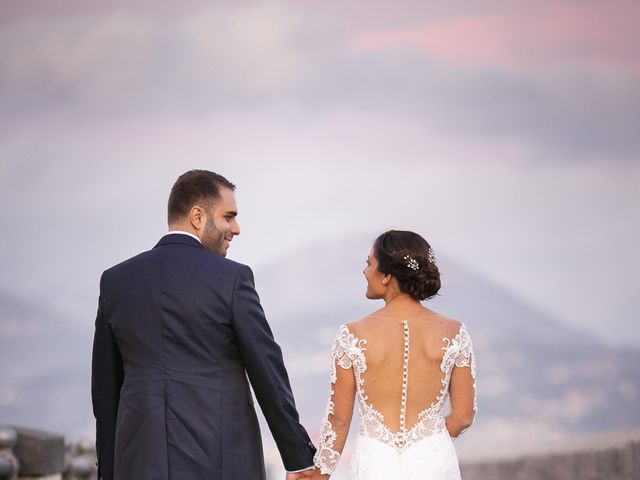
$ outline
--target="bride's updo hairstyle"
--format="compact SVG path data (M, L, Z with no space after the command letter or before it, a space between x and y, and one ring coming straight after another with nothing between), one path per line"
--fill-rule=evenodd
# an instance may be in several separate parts
M378 237L375 241L373 247L373 252L378 262L378 271L384 274L390 274L397 280L400 291L409 295L416 300L420 301L434 297L438 292L441 286L440 275L432 250L428 242L420 235L410 231L389 230Z

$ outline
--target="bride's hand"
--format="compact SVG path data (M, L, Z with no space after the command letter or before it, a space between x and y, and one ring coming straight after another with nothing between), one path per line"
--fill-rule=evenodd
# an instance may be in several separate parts
M324 475L320 473L320 469L316 468L313 473L314 473L312 479L313 480L329 480L330 476L325 474L326 475Z
M309 469L301 472L289 473L286 474L286 480L301 480L314 478L314 473L315 469L311 468Z

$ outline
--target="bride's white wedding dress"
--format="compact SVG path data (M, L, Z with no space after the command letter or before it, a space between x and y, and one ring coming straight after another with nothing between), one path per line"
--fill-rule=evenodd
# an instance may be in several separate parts
M475 359L470 338L464 325L460 324L457 333L450 338L430 339L431 344L441 346L438 358L433 353L437 348L426 349L425 328L418 328L420 336L412 337L409 321L393 321L392 329L399 330L395 337L385 330L377 339L356 337L345 324L339 327L332 350L331 377L332 387L314 464L325 474L332 474L336 467L346 438L348 427L336 430L334 425L337 409L352 409L354 389L359 411L359 423L355 446L349 467L348 480L460 480L460 472L456 453L445 424L445 408L449 394L452 375L455 369L469 369L468 390L472 396L474 413L476 409L475 386ZM344 371L352 369L354 377L342 375L338 367ZM426 398L433 399L432 403L418 404ZM381 410L391 419L387 423ZM374 397L380 406L380 411L375 406ZM372 361L368 372L368 356Z

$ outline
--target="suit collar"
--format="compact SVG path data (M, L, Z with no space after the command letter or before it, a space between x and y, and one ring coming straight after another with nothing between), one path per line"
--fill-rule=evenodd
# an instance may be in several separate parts
M195 238L189 235L182 233L170 233L163 236L154 248L157 247L170 244L177 244L188 245L193 246L199 248L204 248L200 242Z

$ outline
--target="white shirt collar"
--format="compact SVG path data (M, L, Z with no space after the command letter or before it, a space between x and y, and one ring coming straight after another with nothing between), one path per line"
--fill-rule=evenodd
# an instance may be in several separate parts
M168 232L164 235L176 234L180 234L189 236L195 239L200 243L201 243L200 239L195 235L189 232L177 230L172 230Z

